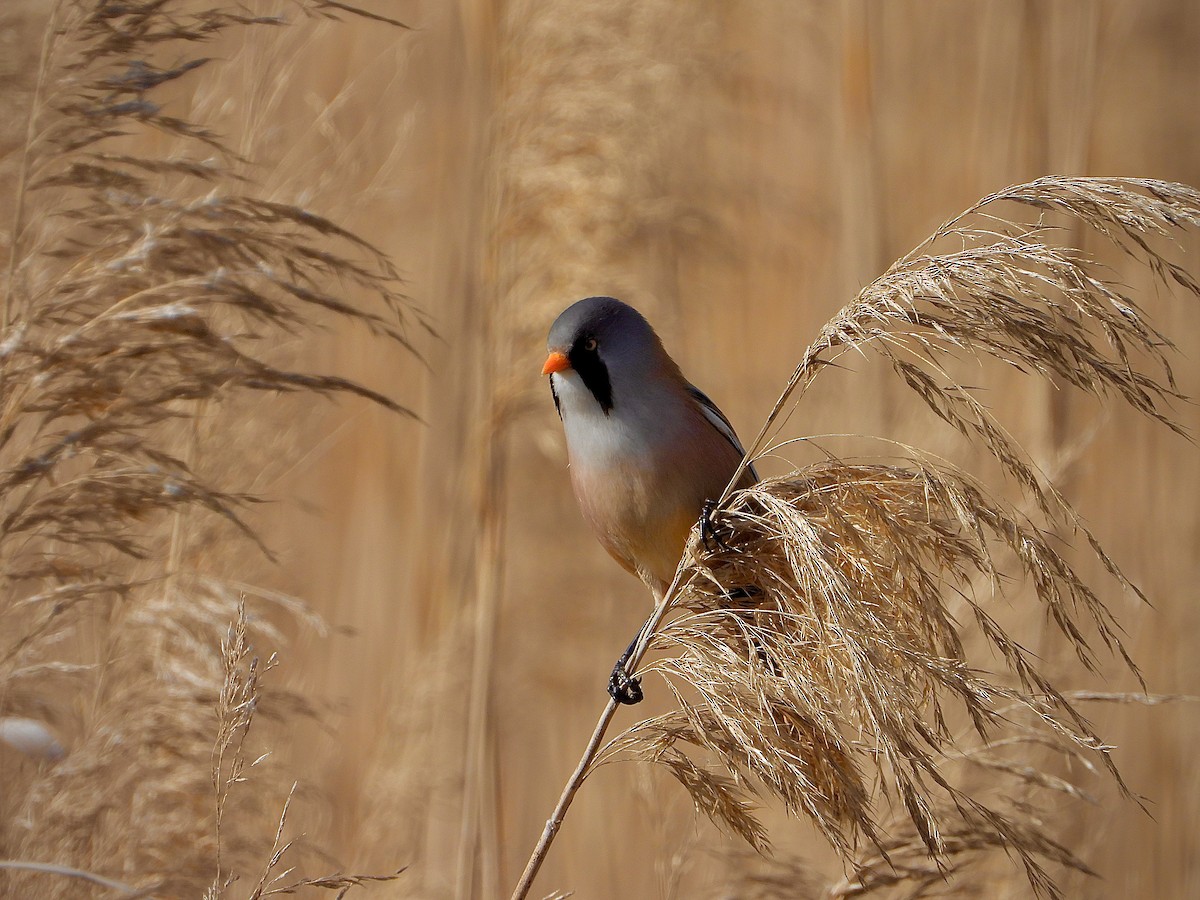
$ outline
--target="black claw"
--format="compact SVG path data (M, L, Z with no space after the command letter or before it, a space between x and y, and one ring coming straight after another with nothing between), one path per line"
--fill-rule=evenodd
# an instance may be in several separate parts
M779 665L775 659L763 645L756 639L751 639L760 663L767 671L771 676L777 678L781 676L782 672Z
M625 659L621 658L615 665L608 683L608 693L616 702L626 705L631 705L641 702L644 696L640 684L640 677L630 676L625 667Z
M756 598L761 596L761 590L753 586L732 589L723 593L721 597L727 607L740 617L745 617L748 622L753 623L753 604ZM779 664L764 645L751 633L750 641L761 664L773 677L778 677L782 674Z
M727 551L731 549L724 539L712 516L716 505L713 501L709 500L704 503L700 519L700 533L701 541L706 550L711 553L717 548Z
M748 600L752 600L757 597L761 596L761 590L754 586L746 586L732 589L719 595L729 606L735 606L735 601Z

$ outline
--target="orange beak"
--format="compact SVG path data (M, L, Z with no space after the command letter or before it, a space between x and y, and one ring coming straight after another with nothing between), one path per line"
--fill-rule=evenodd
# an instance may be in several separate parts
M565 354L556 351L550 353L542 369L542 375L549 375L555 373L560 372L571 367L570 362Z

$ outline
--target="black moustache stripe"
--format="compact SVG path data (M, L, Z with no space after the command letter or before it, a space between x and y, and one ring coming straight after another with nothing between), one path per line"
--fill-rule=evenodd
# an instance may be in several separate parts
M578 347L572 349L568 356L572 366L607 416L613 408L611 384L607 367L595 351L588 351Z

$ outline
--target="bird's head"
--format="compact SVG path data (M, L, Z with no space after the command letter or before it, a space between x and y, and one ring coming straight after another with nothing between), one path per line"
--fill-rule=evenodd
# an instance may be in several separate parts
M542 370L543 375L559 374L566 381L575 375L607 415L626 390L635 390L655 384L658 379L683 380L677 368L666 353L658 336L643 316L631 306L611 297L591 297L576 302L559 315L550 330L548 340L549 353Z

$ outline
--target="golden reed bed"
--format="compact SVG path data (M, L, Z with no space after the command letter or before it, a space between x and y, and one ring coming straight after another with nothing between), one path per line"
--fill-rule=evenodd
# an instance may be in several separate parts
M608 666L647 610L641 590L594 548L570 499L557 425L537 372L548 322L578 296L613 293L645 309L682 362L748 437L763 420L764 486L730 501L724 546L698 553L645 663L648 704L622 714L601 759L653 759L590 771L533 888L585 897L1004 896L1172 897L1196 894L1194 773L1195 693L1198 455L1171 427L1196 432L1195 303L1198 115L1193 111L1200 15L1184 0L1012 7L996 4L384 3L365 11L318 0L216 10L206 4L19 1L0 9L0 205L4 274L0 690L1 890L16 896L118 896L125 885L161 896L260 896L291 885L358 889L386 897L497 896L510 891L601 709ZM740 610L713 599L743 583L761 588Z

